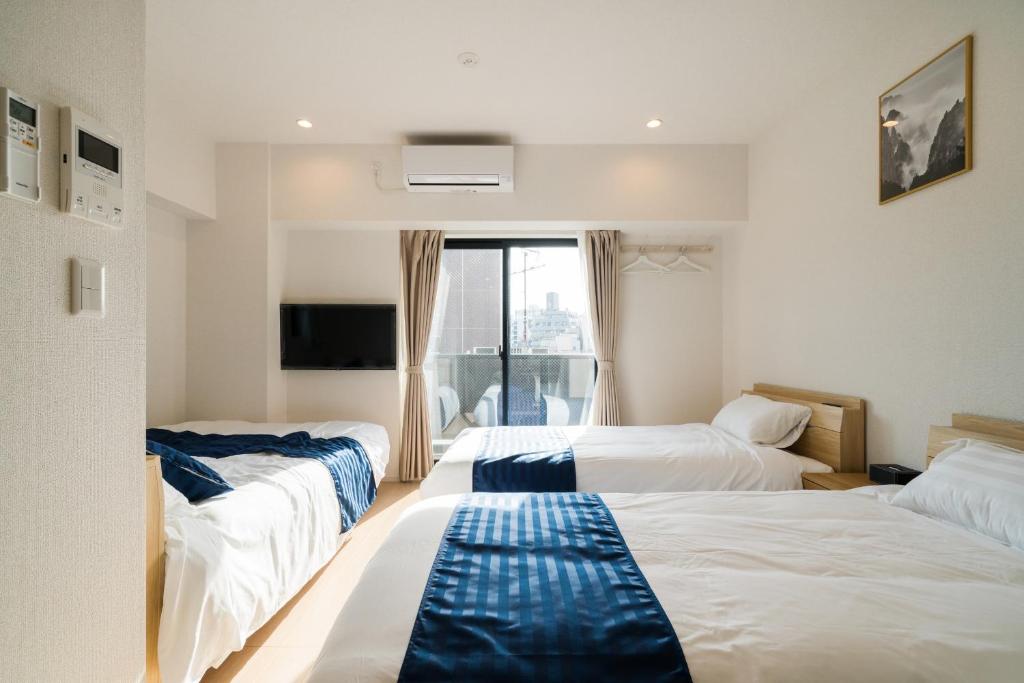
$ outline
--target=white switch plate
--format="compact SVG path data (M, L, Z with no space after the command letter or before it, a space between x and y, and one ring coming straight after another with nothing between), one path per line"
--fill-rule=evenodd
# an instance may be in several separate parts
M71 314L90 317L101 318L105 316L105 267L99 262L92 259L74 257L71 261L72 266L71 289Z

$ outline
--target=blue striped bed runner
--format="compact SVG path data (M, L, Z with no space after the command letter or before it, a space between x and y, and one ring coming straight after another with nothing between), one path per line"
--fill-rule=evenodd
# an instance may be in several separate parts
M585 681L645 682L692 681L675 631L626 545L608 508L597 494L545 493L524 495L468 494L455 508L431 569L399 676L402 682Z
M473 463L472 485L475 492L576 492L576 469L573 449L562 429L546 426L530 427L518 426L487 428Z
M160 443L194 457L226 457L234 455L270 452L289 457L300 457L318 460L326 467L332 478L340 509L342 534L351 529L376 499L376 485L367 454L359 441L350 437L314 438L307 432L295 432L282 436L255 434L222 435L218 434L200 434L189 431L177 432L155 428L146 430L146 440Z

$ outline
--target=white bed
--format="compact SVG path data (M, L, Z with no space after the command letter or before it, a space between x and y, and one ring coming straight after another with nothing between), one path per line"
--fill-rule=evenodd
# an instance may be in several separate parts
M340 535L340 512L332 478L325 466L316 460L267 454L256 454L214 458L197 458L233 484L235 491L193 505L164 482L166 546L165 577L158 646L162 680L170 683L198 681L208 668L218 665L294 596L339 549L347 536ZM279 435L306 430L314 437L349 436L362 443L379 486L389 455L388 433L379 425L355 422L284 424L221 421L185 423L163 427L168 430L228 434L258 433Z
M832 472L832 467L813 459L776 448L747 443L718 428L704 424L640 427L560 427L573 448L576 471L577 490L588 492L658 492L681 491L758 490L770 491L800 489L802 472ZM458 436L421 484L421 495L427 497L472 491L473 464L488 428L466 429Z
M889 504L873 488L850 492L748 492L633 494L602 494L624 538L676 630L694 681L1018 681L1024 668L1024 553L987 538ZM310 680L317 683L395 681L398 675L432 562L459 495L426 499L406 512L368 566L326 642Z
M756 383L752 390L743 393L811 410L801 437L785 450L748 442L723 429L700 423L679 425L607 427L603 426L556 427L572 445L578 492L647 492L745 490L801 490L803 472L864 472L864 402L861 398ZM473 466L488 429L528 429L529 428L467 428L455 439L421 484L421 494L426 497L473 491Z

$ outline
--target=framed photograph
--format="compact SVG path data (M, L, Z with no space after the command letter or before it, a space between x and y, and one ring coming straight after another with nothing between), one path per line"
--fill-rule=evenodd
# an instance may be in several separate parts
M970 170L972 166L972 59L973 37L967 36L888 90L879 97L879 203L884 204Z

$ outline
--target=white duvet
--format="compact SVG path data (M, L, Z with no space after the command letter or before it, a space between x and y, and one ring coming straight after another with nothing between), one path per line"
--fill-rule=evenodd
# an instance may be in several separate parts
M337 551L345 539L340 534L340 513L333 481L326 467L316 460L268 454L257 454L198 459L222 475L236 490L194 505L165 482L166 576L158 645L161 679L167 683L198 681L208 668L219 665L232 652L241 648L249 636L269 620ZM282 435L307 430L314 437L351 436L365 448L378 485L389 456L388 433L379 425L350 422L279 424L219 421L185 423L164 427L169 430L229 434L254 433Z
M864 490L852 492L785 492L602 494L629 548L673 624L695 683L834 681L1019 681L1024 667L1024 553L983 537L880 501ZM324 646L310 681L322 683L395 681L398 675L430 569L458 495L428 499L407 510L365 571Z
M718 428L705 424L654 426L585 426L561 428L573 447L578 492L644 492L750 490L772 491L802 489L802 472L832 472L831 468L818 461L775 448L747 443ZM487 428L465 429L454 441L421 485L421 493L425 497L472 491L473 463Z

